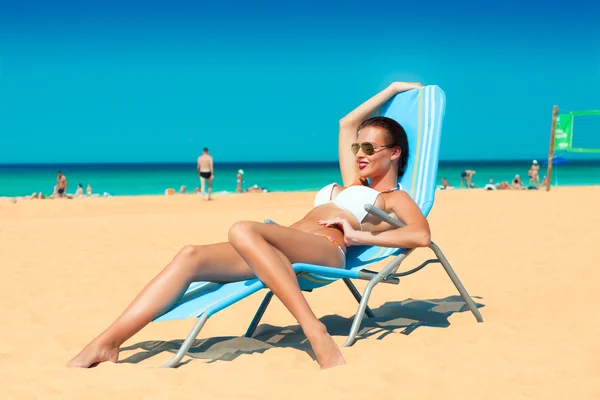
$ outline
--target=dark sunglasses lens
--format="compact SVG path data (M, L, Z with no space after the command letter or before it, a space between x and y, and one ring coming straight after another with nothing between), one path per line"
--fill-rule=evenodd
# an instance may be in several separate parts
M353 143L351 146L351 150L354 155L356 155L358 152L360 147L358 143Z
M373 155L374 153L374 149L373 144L372 144L368 142L365 142L361 144L361 147L364 153L368 156Z

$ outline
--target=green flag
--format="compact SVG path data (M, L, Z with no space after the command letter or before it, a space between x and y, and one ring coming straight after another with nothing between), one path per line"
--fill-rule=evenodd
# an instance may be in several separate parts
M570 114L559 114L556 118L555 137L554 142L555 150L567 151L571 148L572 130L572 124L573 116Z

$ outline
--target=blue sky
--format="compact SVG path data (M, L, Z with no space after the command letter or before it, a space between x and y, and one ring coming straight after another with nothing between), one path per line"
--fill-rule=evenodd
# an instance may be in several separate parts
M128 2L124 5L112 0L79 2L41 2L2 0L0 12L0 163L193 161L205 145L218 161L327 161L336 159L337 121L350 110L395 79L441 85L448 98L441 153L442 160L484 160L542 158L547 150L552 105L557 104L565 110L600 109L600 29L596 20L600 6L576 2L547 2L527 5L523 2L480 2L374 2L331 2L324 4L311 0L298 3L238 2Z

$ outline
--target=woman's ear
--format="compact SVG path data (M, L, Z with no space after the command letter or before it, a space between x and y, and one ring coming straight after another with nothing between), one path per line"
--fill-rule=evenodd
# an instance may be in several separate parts
M398 159L401 155L402 154L402 150L398 147L394 147L393 150L392 157L391 155L391 160L393 160Z

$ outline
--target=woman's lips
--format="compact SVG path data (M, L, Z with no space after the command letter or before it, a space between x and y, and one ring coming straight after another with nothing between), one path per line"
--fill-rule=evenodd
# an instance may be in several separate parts
M367 162L359 162L358 165L361 170L365 168L368 164Z

